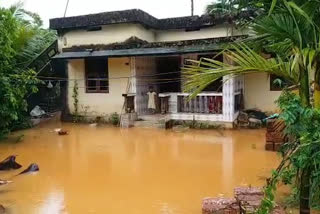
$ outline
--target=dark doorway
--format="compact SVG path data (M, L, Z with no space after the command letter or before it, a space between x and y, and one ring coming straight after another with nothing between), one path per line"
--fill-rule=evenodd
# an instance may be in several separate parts
M211 91L218 92L222 92L223 84L223 80L224 79L220 78L219 79L215 81L206 87L203 91L208 92L213 92ZM207 55L198 55L198 60L200 60L202 58L206 58L213 59L218 61L223 62L223 55L219 54L221 55L209 54L205 54ZM204 67L206 67L205 65Z
M180 92L181 90L181 62L181 58L177 56L171 56L169 57L160 57L156 59L157 67L157 75L159 76L156 76L158 85L159 85L159 91L160 93L171 92Z
M68 83L62 79L66 79L66 61L62 60L52 59L51 62L46 65L41 71L41 73L38 73L38 78L43 82L37 85L38 89L37 93L32 94L27 97L28 109L28 113L36 106L40 106L46 113L52 113L61 110L63 105L62 100L62 92L64 88Z

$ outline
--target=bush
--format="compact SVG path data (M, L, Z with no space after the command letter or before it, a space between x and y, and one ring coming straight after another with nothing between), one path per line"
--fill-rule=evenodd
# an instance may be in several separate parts
M17 120L13 122L12 121L11 127L11 131L13 131L25 129L31 128L33 126L31 121L30 117L25 116L22 114L21 114L22 116Z
M111 114L108 119L110 124L117 126L120 124L120 115L117 113L115 112Z
M182 124L183 127L187 127L191 129L218 129L222 128L222 126L218 124L215 124L207 122L190 121L183 121ZM177 125L176 124L180 125L181 122L176 122L173 124Z
M29 126L26 115L27 115L27 106L26 97L33 93L37 92L37 86L40 82L36 77L36 72L29 68L29 63L52 41L45 40L41 37L36 37L42 32L44 36L48 31L41 28L39 20L34 20L28 13L17 6L15 6L8 9L0 7L0 92L0 139L6 137L7 134L16 129L24 128ZM55 36L51 39L55 40Z

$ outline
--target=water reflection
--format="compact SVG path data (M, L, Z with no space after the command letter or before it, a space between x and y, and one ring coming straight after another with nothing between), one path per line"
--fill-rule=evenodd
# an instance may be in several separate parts
M60 213L64 213L66 214L66 212L64 212L64 196L62 192L50 192L48 195L47 199L45 200L38 213L41 214L47 214Z
M208 196L232 195L233 187L240 185L262 185L264 181L258 178L268 174L277 161L276 154L264 151L264 131L259 130L233 131L196 131L180 132L146 129L138 129L122 130L110 127L91 127L87 125L48 123L35 129L23 131L25 135L24 141L19 144L8 144L4 143L0 145L0 157L4 157L10 154L19 154L18 161L25 166L32 162L38 163L40 167L40 172L34 176L23 176L15 178L12 185L5 187L11 190L0 194L0 203L10 207L11 213L54 213L117 213L148 214L177 213L181 214L200 213L201 199ZM53 130L58 127L62 127L68 130L70 134L66 136L58 136ZM4 178L11 174L0 174Z

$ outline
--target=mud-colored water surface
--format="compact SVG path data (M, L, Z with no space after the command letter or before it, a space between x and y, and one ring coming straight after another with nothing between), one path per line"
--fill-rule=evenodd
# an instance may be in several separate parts
M201 214L201 199L208 196L232 196L233 187L241 185L263 185L272 168L276 166L278 161L276 153L263 151L265 130L220 131L207 130L203 131L183 131L144 129L135 128L127 130L105 126L97 127L86 125L70 124L55 122L49 122L38 127L20 132L14 135L24 134L23 142L17 143L12 143L13 137L4 142L0 143L0 158L4 159L11 154L18 154L17 161L25 167L34 162L39 164L40 169L38 173L11 177L21 171L0 172L0 178L4 179L11 178L14 182L6 186L0 187L0 203L8 208L8 213L15 214L58 214L62 213L79 214L85 213L132 214ZM60 127L69 130L69 136L58 136L53 130Z

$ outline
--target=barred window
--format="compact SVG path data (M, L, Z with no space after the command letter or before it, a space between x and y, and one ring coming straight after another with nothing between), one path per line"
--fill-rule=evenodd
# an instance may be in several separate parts
M109 79L108 70L108 59L104 58L104 59L99 58L97 59L86 59L85 61L85 65L86 89L86 93L108 93L109 91L109 82L108 77Z

